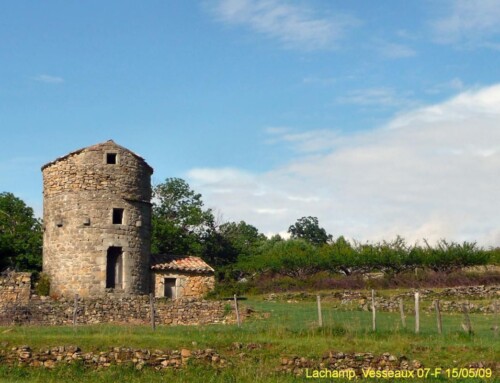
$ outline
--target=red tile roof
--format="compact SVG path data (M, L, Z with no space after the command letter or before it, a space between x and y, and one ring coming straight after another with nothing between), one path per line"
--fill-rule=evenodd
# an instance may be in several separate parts
M152 255L152 263L151 270L176 270L183 271L208 272L213 273L214 269L205 262L199 257L191 256L181 256L175 255L162 254L158 255Z

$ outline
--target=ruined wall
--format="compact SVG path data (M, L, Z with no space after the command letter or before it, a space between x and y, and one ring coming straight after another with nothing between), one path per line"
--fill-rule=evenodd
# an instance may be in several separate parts
M31 283L31 273L25 272L8 272L0 275L0 308L6 304L14 303L26 304L30 301Z
M122 248L121 283L116 288L132 294L143 294L149 292L149 267L151 224L151 179L152 169L145 161L128 150L117 145L112 140L72 153L42 167L44 187L44 233L43 270L51 277L51 293L58 296L67 295L95 296L104 294L106 289L106 263L108 248L113 247ZM113 208L123 210L123 219L121 224L113 224ZM115 164L108 164L108 154L115 154Z
M176 278L176 282L177 298L184 297L203 297L205 294L214 289L215 283L215 277L211 274L203 274L190 272L156 271L153 271L153 286L155 297L164 297L164 278Z

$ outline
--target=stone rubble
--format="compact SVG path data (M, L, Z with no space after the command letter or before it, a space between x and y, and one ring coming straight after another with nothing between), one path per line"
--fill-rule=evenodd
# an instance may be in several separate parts
M281 364L277 369L278 372L290 373L296 375L304 375L306 369L313 370L317 370L324 369L340 371L345 370L354 370L357 377L362 376L362 370L370 369L379 370L412 370L424 367L421 362L415 360L410 361L404 356L397 357L389 353L385 353L377 356L371 353L346 353L335 351L331 351L324 355L318 360L298 356L282 357Z
M28 346L24 345L17 347L13 347L8 350L0 350L0 364L15 366L43 367L51 369L63 364L82 363L86 366L98 369L106 368L112 365L130 364L139 370L145 367L149 367L159 370L167 368L172 368L176 369L184 367L191 360L198 361L221 369L227 365L227 361L215 349L204 349L192 350L188 349L174 350L156 350L114 347L106 351L83 352L78 346L60 346L42 349L35 351Z

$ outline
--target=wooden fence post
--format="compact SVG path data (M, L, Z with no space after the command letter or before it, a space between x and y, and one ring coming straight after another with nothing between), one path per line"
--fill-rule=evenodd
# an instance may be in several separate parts
M499 304L497 300L495 300L493 304L494 306L494 314L493 329L495 339L497 336L498 338L499 329L498 310L498 306Z
M404 311L403 299L401 297L399 300L399 305L401 320L403 328L407 329L406 328L406 320L405 316Z
M74 302L73 319L73 326L76 326L77 322L78 303L78 294L75 294Z
M237 296L238 295L234 294L234 301L236 316L238 328L239 327L241 326L241 322L239 312L238 305Z
M415 333L418 334L420 330L420 326L419 307L419 292L415 292Z
M439 299L436 299L434 303L435 303L435 308L437 321L437 325L438 333L441 334L442 334L442 321L440 309L440 304Z
M318 323L319 327L322 327L323 325L322 311L321 306L321 300L320 295L317 295L317 300L318 318Z
M472 327L468 311L468 304L464 303L463 303L462 307L463 309L465 323L464 328L464 330L469 333L467 334L472 334Z
M375 292L372 288L371 294L372 310L372 330L375 331L376 331L376 317L375 298Z
M152 330L155 331L156 327L155 320L155 315L154 298L153 293L151 293L149 294L150 302L150 317Z

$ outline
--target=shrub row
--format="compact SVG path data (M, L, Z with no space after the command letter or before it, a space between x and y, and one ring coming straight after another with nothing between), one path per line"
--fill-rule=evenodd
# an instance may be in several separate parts
M470 242L456 243L442 240L432 247L426 242L422 245L417 244L409 245L400 236L391 242L383 242L372 244L351 243L340 236L336 241L320 246L315 246L303 240L294 239L277 241L266 241L254 254L242 258L234 265L235 269L248 274L259 272L268 272L291 277L301 277L323 271L342 273L346 275L359 274L378 271L395 274L417 268L427 268L437 271L445 272L469 266L483 265L498 262L498 249L486 250Z

